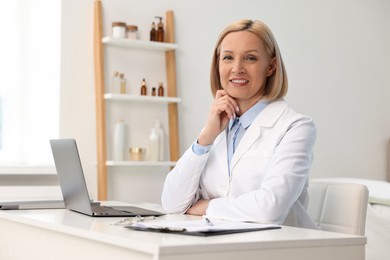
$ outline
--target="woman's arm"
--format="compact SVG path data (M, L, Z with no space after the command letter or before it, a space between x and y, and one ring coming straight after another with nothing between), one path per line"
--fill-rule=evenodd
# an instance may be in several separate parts
M209 154L198 155L193 152L191 146L179 160L176 165L168 175L165 181L162 194L162 207L169 213L185 213L190 206L198 200L199 180L202 172L206 163Z
M162 197L162 206L167 212L174 213L185 213L199 198L198 194L200 177L205 166L209 155L207 152L203 154L195 154L191 146L182 156L172 171L168 175L164 185ZM226 129L230 118L235 117L238 110L237 102L223 90L217 90L215 98L211 106L210 111L205 126L200 133L197 140L198 144L204 147L212 145L217 136ZM202 212L206 209L204 202L200 208L200 203L187 213L196 212Z
M200 199L189 208L186 213L190 215L194 215L201 216L206 215L206 211L208 207L209 201L210 200Z

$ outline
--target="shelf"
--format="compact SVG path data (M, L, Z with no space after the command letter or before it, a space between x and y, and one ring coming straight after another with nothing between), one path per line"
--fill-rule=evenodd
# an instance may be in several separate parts
M109 166L155 166L159 167L164 166L175 166L176 162L170 161L106 161L106 165Z
M125 94L121 94L107 93L103 95L106 100L123 101L132 101L141 102L162 103L177 103L181 102L181 98L173 97L169 97L149 96L133 95Z
M174 50L178 48L178 45L173 43L158 42L148 41L139 40L125 39L120 38L104 37L102 40L103 43L109 46L121 47L148 50L165 51Z
M9 174L16 175L31 175L29 174L36 175L55 175L57 174L56 169L54 165L22 165L24 166L16 165L0 165L0 175L11 175Z

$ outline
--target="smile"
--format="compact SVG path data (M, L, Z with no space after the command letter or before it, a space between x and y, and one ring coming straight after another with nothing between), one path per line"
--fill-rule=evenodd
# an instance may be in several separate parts
M250 82L248 80L240 79L233 79L229 81L235 84L242 84Z

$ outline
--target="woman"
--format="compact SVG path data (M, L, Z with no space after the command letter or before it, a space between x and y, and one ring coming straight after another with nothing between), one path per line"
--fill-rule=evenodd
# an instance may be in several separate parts
M261 21L240 20L227 27L220 35L215 48L211 70L211 87L215 98L211 106L207 121L196 141L182 156L173 170L169 173L165 182L162 197L162 206L169 213L185 213L195 215L206 215L211 218L220 218L244 221L290 225L308 228L318 228L306 211L308 200L307 189L310 169L312 162L312 152L316 136L316 128L311 118L297 113L287 105L283 98L287 92L288 84L285 69L277 43L270 29Z

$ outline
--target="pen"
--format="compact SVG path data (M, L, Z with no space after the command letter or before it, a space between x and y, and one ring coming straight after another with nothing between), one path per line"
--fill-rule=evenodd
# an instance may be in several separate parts
M147 216L143 217L139 215L138 215L134 217L129 217L122 219L115 223L113 224L116 225L128 225L141 222L145 222L147 221L156 219L156 217L154 216Z
M210 220L209 218L205 217L205 220L209 226L213 226L213 224Z

